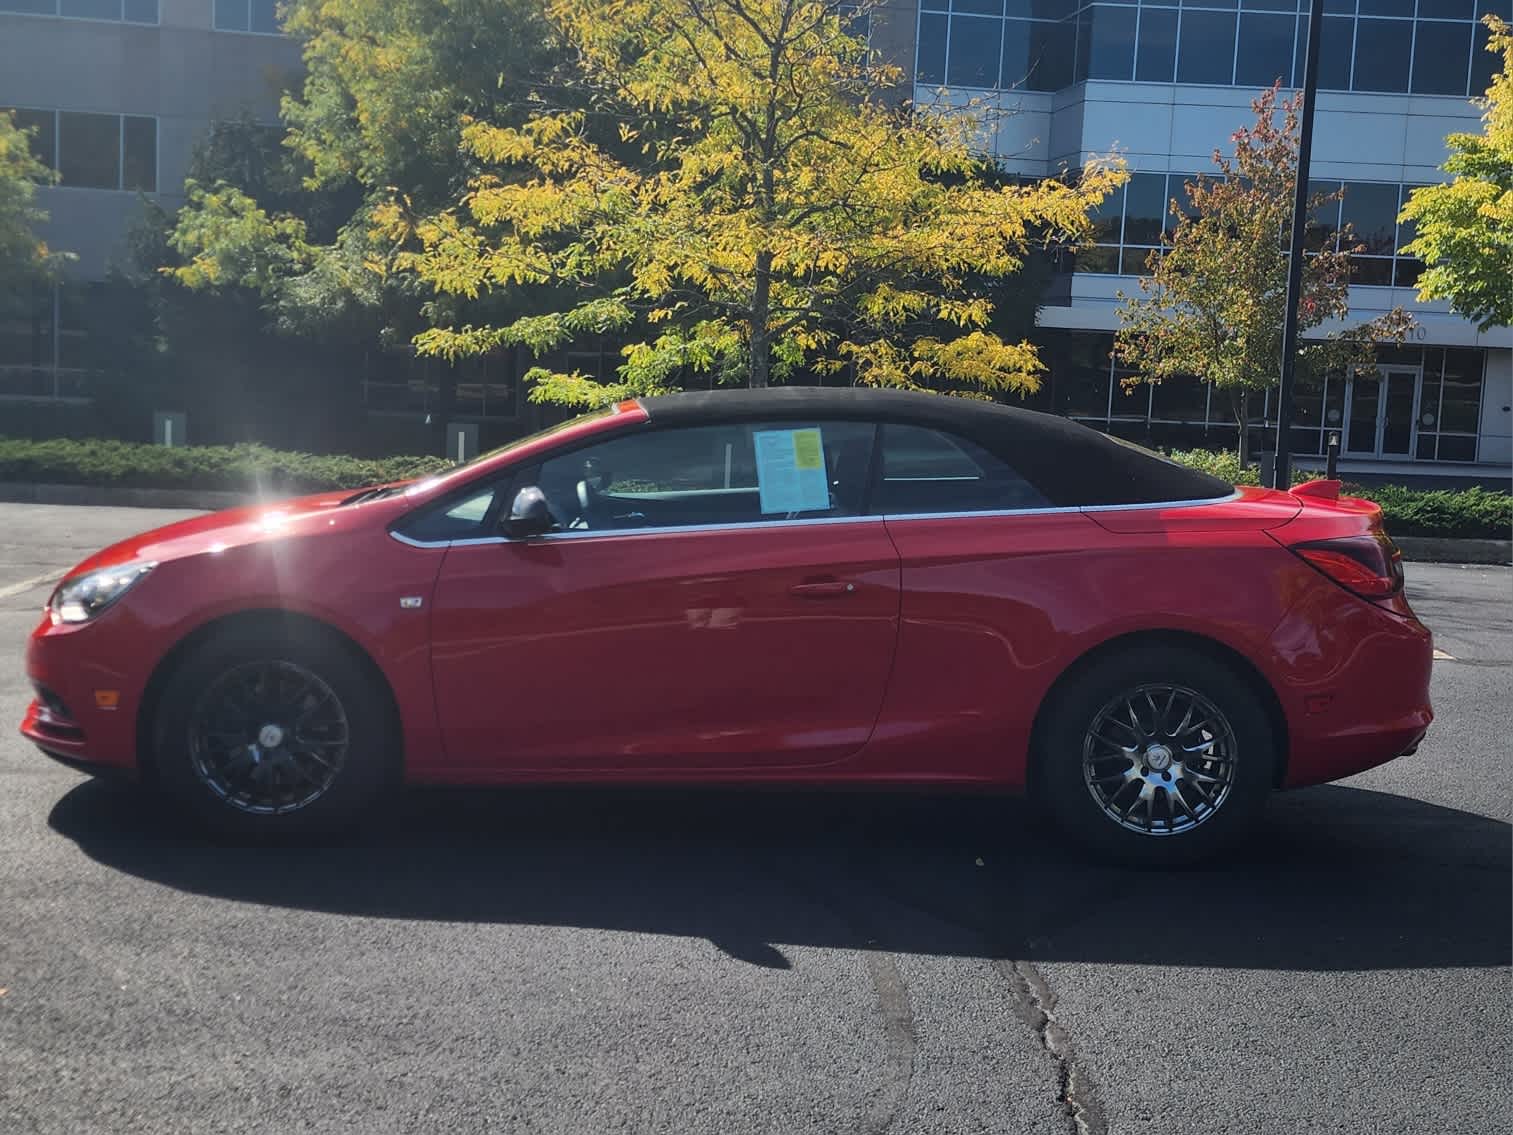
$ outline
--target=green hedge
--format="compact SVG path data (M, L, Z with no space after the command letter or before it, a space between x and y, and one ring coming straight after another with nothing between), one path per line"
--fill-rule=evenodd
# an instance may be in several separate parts
M29 440L0 438L0 482L35 482L130 487L213 489L280 494L359 487L421 476L451 467L445 458L407 456L375 460L285 452L254 445L176 448L102 440ZM1478 488L1462 490L1417 490L1396 486L1346 486L1347 494L1367 497L1382 505L1389 530L1396 535L1508 538L1513 527L1513 496ZM1174 459L1236 484L1256 484L1259 476L1255 467L1242 469L1232 452L1185 451L1172 454ZM1306 480L1315 474L1299 473L1296 480Z
M1364 486L1346 483L1343 494L1371 499L1382 507L1387 530L1393 535L1509 539L1513 529L1513 495L1477 487L1458 490L1423 490L1394 485ZM1234 451L1174 451L1170 456L1181 463L1202 470L1233 484L1259 484L1258 466L1241 467ZM1294 469L1293 480L1295 484L1319 477L1315 471Z
M286 452L251 444L202 447L170 447L94 439L37 441L0 438L0 481L35 482L149 488L183 488L286 493L360 487L411 478L450 468L451 462L439 457L396 457L377 460Z

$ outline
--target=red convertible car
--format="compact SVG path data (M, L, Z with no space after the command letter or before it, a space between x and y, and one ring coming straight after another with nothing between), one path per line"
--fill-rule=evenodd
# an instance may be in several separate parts
M1233 486L1057 417L962 399L858 390L782 389L645 398L577 419L424 481L227 511L176 523L106 549L73 569L54 592L26 656L36 693L21 730L46 753L87 771L130 770L215 830L273 837L330 828L355 817L395 782L727 782L823 785L968 786L1027 792L1064 828L1091 846L1140 863L1193 859L1232 839L1256 818L1272 789L1334 780L1415 750L1430 723L1431 636L1405 602L1400 559L1375 506L1322 481L1287 492Z

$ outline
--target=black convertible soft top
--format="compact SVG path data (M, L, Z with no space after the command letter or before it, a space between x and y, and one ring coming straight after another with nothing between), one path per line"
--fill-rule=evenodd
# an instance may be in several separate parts
M722 390L649 397L639 400L654 426L694 425L730 421L837 420L891 422L931 427L967 439L1005 461L1055 506L1125 505L1217 499L1232 494L1232 484L1055 415L971 399L902 391L859 388L780 387L763 390Z

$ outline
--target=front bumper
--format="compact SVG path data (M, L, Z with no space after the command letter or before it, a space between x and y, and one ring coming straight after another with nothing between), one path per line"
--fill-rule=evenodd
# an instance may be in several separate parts
M51 757L88 771L134 770L137 763L136 726L148 669L144 663L141 637L124 611L110 611L101 622L74 626L53 626L46 616L28 641L25 667L36 693L21 722L20 733Z

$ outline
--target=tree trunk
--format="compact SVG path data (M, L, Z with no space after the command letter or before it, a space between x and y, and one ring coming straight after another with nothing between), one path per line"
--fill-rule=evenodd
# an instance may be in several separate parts
M1242 388L1232 400L1238 428L1238 460L1242 469L1248 467L1251 457L1251 443L1249 424L1249 391Z
M751 360L749 386L757 390L769 386L771 348L768 329L770 306L772 252L763 250L757 254L755 269L755 283L750 320L750 344Z

